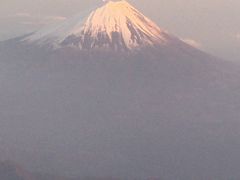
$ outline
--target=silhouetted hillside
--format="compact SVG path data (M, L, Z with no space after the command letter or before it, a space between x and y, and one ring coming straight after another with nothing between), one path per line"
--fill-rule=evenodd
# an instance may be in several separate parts
M30 173L29 173L25 170L14 163L10 162L0 162L0 179L3 180L35 180Z

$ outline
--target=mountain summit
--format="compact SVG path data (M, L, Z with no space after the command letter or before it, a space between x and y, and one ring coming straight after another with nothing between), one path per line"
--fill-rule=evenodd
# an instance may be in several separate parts
M22 164L32 172L77 176L76 180L97 177L114 177L127 180L140 179L149 179L154 176L166 180L180 179L185 180L201 180L214 179L220 180L233 179L240 180L240 152L236 149L240 149L240 67L238 62L225 61L212 56L188 45L179 39L162 30L154 23L125 1L108 1L101 7L90 13L85 19L80 16L67 20L62 24L20 37L0 42L0 151L0 158L5 159L9 158ZM27 177L24 173L13 165L0 164L0 180L8 180L12 177ZM62 178L48 177L44 175L41 179L58 180ZM4 179L6 173L10 175Z
M142 47L159 45L167 43L169 40L167 33L159 28L155 23L145 16L125 0L118 1L106 1L103 6L98 8L90 13L88 17L84 19L78 17L67 20L59 26L38 31L27 37L23 40L31 43L35 42L39 45L47 45L56 49L64 47L76 47L80 49L104 49L125 50L138 49Z

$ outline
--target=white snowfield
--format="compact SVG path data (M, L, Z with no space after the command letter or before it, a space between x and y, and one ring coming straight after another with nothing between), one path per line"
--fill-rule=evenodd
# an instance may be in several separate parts
M168 42L167 33L159 28L155 23L145 16L130 4L124 0L118 1L108 1L101 7L91 12L87 18L77 17L67 20L62 24L51 28L47 28L34 33L23 40L29 43L36 43L39 45L49 45L55 48L59 48L69 46L73 46L82 49L99 49L106 48L127 50L132 49L159 44L164 44Z

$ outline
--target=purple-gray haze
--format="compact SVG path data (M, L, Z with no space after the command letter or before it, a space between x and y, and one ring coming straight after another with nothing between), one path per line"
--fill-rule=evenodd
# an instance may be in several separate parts
M128 5L121 5L121 12L126 8L131 11L123 16L124 21L118 21L118 13L111 13L115 6L111 5L101 11L96 11L98 22L92 17L81 33L75 31L79 21L74 21L49 31L41 31L0 43L0 179L9 175L1 161L10 160L45 178L26 178L22 180L53 180L52 175L71 177L77 177L73 180L94 180L86 177L116 177L123 180L145 180L154 177L163 180L229 180L240 179L240 140L240 94L240 63L219 59L197 49L211 46L217 48L227 45L219 43L222 39L215 41L224 29L218 30L211 40L209 35L221 24L226 28L226 23L230 24L222 14L221 23L217 21L204 31L191 25L186 26L191 20L178 13L200 14L208 10L202 7L212 7L215 3L222 7L226 2L218 0L201 4L199 0L184 6L187 9L195 5L201 12L178 11L182 6L175 6L181 1L172 1L152 2L152 12L149 7L151 1L134 3L158 21L175 17L175 21L165 21L167 29L174 27L176 34L184 32L180 39L159 29L150 21ZM7 18L12 20L8 28L11 32L7 35L15 34L40 27L39 23L62 21L78 9L83 10L97 3L93 1L84 2L76 1L71 3L62 0L30 3L26 6L12 1L5 1L6 11L25 10ZM195 18L206 18L206 16L195 16L191 21L197 26L205 27L203 22L210 23L211 20L198 22ZM197 43L194 34L208 39L209 43ZM174 13L163 7L174 3ZM119 27L125 31L113 31L106 33L112 28ZM12 26L17 20L25 25ZM116 24L108 24L113 16ZM183 35L191 30L193 36ZM180 25L179 19L186 22ZM163 8L161 12L154 11ZM235 40L239 38L235 33ZM217 15L212 13L211 18ZM21 26L22 30L16 29ZM234 6L231 12L234 13Z

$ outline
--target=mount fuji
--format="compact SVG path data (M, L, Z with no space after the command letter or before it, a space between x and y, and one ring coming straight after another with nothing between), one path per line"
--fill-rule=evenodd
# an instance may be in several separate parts
M56 27L43 29L23 39L26 43L36 43L42 46L51 46L52 48L75 47L81 49L96 49L125 50L140 49L141 47L161 45L165 45L176 39L172 37L164 31L160 29L157 25L124 0L115 2L109 1L103 6L91 12L87 18L83 19L80 17L73 18Z
M0 43L0 158L3 150L5 154L1 157L21 163L32 171L43 172L53 174L68 175L72 177L113 177L130 180L135 179L144 180L153 177L165 180L182 179L186 180L227 179L240 179L240 142L240 112L240 63L222 60L184 43L181 39L165 31L127 2L123 1L108 1L84 18L77 16L51 28L48 27L38 31Z

